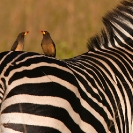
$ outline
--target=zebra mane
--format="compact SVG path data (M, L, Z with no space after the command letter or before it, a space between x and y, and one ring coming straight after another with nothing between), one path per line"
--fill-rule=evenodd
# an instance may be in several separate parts
M131 23L133 23L133 19L130 17L129 19L129 16L126 16L126 12L130 14L133 14L133 0L128 0L130 1L125 0L127 1L121 1L119 5L114 9L110 12L109 12L104 16L102 20L104 25L104 27L102 28L100 33L98 34L97 34L89 39L87 43L88 50L98 49L105 48L112 46L115 46L114 41L115 34L113 30L113 27L111 22L116 22L117 24L116 19L120 19L125 20L124 19L130 22ZM125 13L122 13L122 11L125 12Z

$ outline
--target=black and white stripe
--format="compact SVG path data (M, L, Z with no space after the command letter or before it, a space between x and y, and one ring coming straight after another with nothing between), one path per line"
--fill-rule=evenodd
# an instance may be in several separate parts
M1 133L42 133L46 132L57 133L61 132L64 133L118 133L133 133L133 60L133 15L133 1L131 0L130 2L124 1L112 12L106 15L103 19L105 26L104 30L101 31L101 34L91 38L88 44L89 50L88 52L73 58L64 60L60 60L35 53L27 52L4 52L0 53L0 100L1 106L0 125Z

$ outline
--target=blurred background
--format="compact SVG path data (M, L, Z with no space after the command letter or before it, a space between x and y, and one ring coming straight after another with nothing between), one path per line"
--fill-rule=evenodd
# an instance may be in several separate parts
M41 30L46 30L50 32L51 36L54 41L56 45L57 53L57 58L63 59L72 57L78 55L87 51L87 46L86 44L88 39L98 33L103 26L102 19L106 12L110 11L113 8L121 1L119 0L60 0L56 1L52 0L13 0L9 2L9 0L2 0L0 4L0 52L9 50L14 42L18 34L23 31L29 31L29 34L25 38L25 44L24 51L31 51L35 52L42 53L41 45L42 35Z

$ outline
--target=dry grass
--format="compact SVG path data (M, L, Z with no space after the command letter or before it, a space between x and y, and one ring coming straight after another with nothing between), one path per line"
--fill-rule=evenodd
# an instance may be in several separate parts
M16 38L19 32L28 30L31 32L26 36L25 41L25 51L32 51L41 53L42 51L40 45L42 37L41 30L47 30L50 32L53 39L56 44L57 50L57 58L65 58L72 57L87 51L86 43L88 38L92 36L100 30L102 26L102 16L108 11L115 7L120 0L93 0L95 1L89 0L72 0L60 0L56 1L50 0L13 0L9 2L8 0L2 0L0 6L0 37L1 35L0 44L0 52L3 51L10 50L11 46Z

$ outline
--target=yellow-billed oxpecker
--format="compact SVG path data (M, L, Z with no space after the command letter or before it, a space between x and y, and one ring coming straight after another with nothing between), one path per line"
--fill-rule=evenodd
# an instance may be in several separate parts
M56 48L55 44L52 39L48 31L41 31L43 35L43 39L42 40L41 45L44 55L52 57L55 57L56 55Z
M25 35L26 35L30 32L28 31L24 32L19 33L19 35L18 36L11 48L11 51L23 51L24 47L24 39Z

